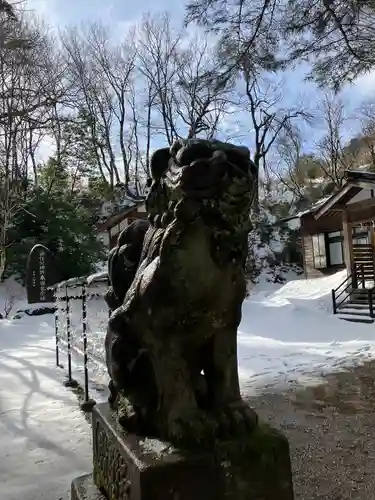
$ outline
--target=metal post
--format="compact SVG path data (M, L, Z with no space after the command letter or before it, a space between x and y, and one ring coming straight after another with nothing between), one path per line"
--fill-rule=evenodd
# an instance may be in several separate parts
M368 299L369 309L370 317L373 318L374 318L374 314L373 299L373 288L369 288L368 291Z
M361 267L362 279L362 286L364 290L365 288L365 282L364 267L362 263Z
M357 289L358 287L358 280L357 271L357 267L354 263L352 270L352 287L353 289Z
M89 398L89 390L88 367L87 339L87 300L86 287L84 284L82 287L82 333L83 337L84 359L84 401L81 405L81 409L84 411L91 411L93 407L97 402Z
M337 312L336 302L335 291L333 288L331 291L332 297L333 312L334 316Z
M66 328L67 338L68 360L68 380L63 384L67 387L77 387L78 385L77 381L73 380L72 378L71 355L71 334L70 311L70 305L67 285L65 285L65 289L66 311Z
M56 294L56 290L55 289L54 298L54 302L55 306L54 315L55 335L56 347L56 366L61 367L59 360L59 342L58 321L58 314L59 302L58 298Z
M66 329L67 337L68 359L68 380L71 381L72 379L71 358L71 335L70 314L70 303L69 299L67 286L65 286L66 310Z
M85 401L89 400L88 399L88 372L87 361L88 363L87 354L87 325L86 321L87 319L86 300L86 288L84 285L82 288L82 330L83 336L84 358L84 366L85 388L84 386L85 392Z

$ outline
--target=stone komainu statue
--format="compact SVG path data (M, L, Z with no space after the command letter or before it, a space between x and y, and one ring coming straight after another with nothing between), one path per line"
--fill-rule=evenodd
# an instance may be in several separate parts
M110 405L117 410L120 423L129 430L150 434L180 444L209 444L215 440L251 430L257 424L257 416L240 397L237 361L237 330L241 317L241 308L246 292L244 273L248 233L251 228L249 214L253 198L256 172L247 149L220 142L193 139L177 141L171 148L157 150L152 157L150 190L146 202L150 225L145 221L137 221L123 231L109 257L109 275L111 287L107 296L108 305L113 311L110 317L106 339L106 358L110 379Z

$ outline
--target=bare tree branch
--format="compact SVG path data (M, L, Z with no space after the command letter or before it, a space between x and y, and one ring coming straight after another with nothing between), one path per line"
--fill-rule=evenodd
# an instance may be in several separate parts
M343 180L343 176L344 170L352 168L354 161L354 156L350 154L346 151L344 141L342 136L345 126L346 120L344 112L344 105L338 98L326 94L321 107L326 134L317 144L317 148L321 158L321 168L324 176L332 182L336 186L341 187Z

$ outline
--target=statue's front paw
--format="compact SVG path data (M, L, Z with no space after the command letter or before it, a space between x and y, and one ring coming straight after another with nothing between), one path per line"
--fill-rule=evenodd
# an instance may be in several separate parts
M217 422L203 411L196 410L188 413L187 415L181 416L169 422L168 427L168 439L174 442L191 445L195 443L205 446L210 445L214 442L217 431Z
M116 407L118 395L118 392L113 380L110 380L108 387L109 389L109 393L108 402L109 404L111 409L115 409Z
M229 405L232 412L232 417L235 423L239 422L241 426L245 426L246 431L252 431L258 424L258 416L254 409L253 409L247 404L241 400Z
M129 432L135 432L139 431L139 418L137 413L135 410L134 406L130 403L128 399L123 396L117 397L117 417L119 424Z
M258 424L258 415L250 406L243 401L240 400L229 404L218 412L218 418L219 432L222 437L225 438L231 437L235 435L242 435L247 434L253 430Z

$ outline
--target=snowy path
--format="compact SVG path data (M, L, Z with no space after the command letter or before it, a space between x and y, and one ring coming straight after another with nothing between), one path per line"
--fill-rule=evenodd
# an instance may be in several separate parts
M320 384L322 375L360 364L375 358L375 324L362 324L345 322L332 314L331 289L336 287L345 279L345 271L331 276L312 280L296 279L282 286L264 282L254 286L248 299L245 300L242 309L242 319L238 333L238 354L240 379L243 393L248 396L254 395L267 389L274 390L284 389L293 385ZM103 301L96 300L88 300L88 337L89 349L96 362L89 362L89 373L92 390L95 383L99 387L105 386L108 382L106 373L104 345L105 327L108 318L107 307ZM82 383L82 356L78 351L82 351L81 303L72 304L73 348L77 351L74 357L74 376ZM94 397L103 397L103 393L98 395L94 393ZM63 334L65 330L64 324L61 329Z
M285 388L292 385L296 382L303 385L312 383L318 385L321 381L321 375L358 365L375 358L375 324L362 324L343 321L332 314L331 289L335 288L345 279L345 271L327 277L308 280L301 279L289 282L283 286L268 285L255 287L251 296L244 302L242 320L238 334L239 373L245 392L252 394L265 388Z
M66 371L56 369L52 316L26 317L12 321L0 320L0 485L0 500L67 500L72 477L91 471L91 429L78 408L76 396L61 384ZM375 358L375 326L342 322L331 314L330 291L343 280L343 272L330 277L313 280L296 280L279 287L274 285L257 286L243 305L243 315L238 337L239 372L244 393L251 395L268 388L284 388L295 383L319 383L322 374L341 370L348 366L354 366ZM108 318L106 308L96 300L89 303L89 348L98 361L89 364L90 392L99 401L105 393L96 394L95 389L104 386L107 378L104 360L104 326ZM80 311L72 309L73 347L80 349L82 345ZM77 352L74 358L73 376L82 382L82 356ZM62 354L62 362L66 363L66 356Z
M72 477L91 471L91 428L78 408L76 396L62 385L63 372L55 368L55 357L52 325L36 317L12 322L4 320L0 322L0 471L0 500L68 500Z

